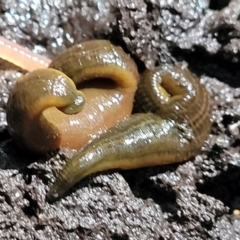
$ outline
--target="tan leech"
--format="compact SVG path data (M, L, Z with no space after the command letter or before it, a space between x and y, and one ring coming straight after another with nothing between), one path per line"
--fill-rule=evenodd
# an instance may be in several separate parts
M41 69L25 75L16 84L13 88L10 94L7 106L7 118L9 131L18 144L32 151L42 153L62 147L66 147L75 149L79 149L94 137L105 131L131 114L133 104L133 100L139 79L138 71L134 62L121 48L111 45L109 41L102 40L81 43L70 48L52 61L49 69ZM76 90L76 85L93 80L94 78L101 87L96 88L87 86L80 92ZM75 112L66 112L65 107L77 105ZM109 79L116 84L108 88L108 86L102 87Z
M15 65L20 68L30 72L40 68L46 68L50 64L51 60L47 58L34 53L28 49L21 46L6 39L5 38L0 36L0 58L9 62Z

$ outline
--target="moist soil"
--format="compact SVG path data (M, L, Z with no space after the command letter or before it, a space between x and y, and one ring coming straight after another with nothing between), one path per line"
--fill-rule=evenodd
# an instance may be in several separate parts
M0 63L0 221L0 239L94 239L137 239L218 239L227 240L240 239L240 78L240 1L193 0L121 0L57 1L14 0L0 2L0 34L13 41L50 58L77 42L90 39L107 39L120 46L134 58L141 72L146 67L151 69L165 62L184 64L200 79L212 96L213 108L212 116L213 126L208 139L200 154L184 163L129 171L110 171L89 176L78 184L63 198L50 204L45 197L58 172L63 166L67 157L74 155L73 151L62 149L56 154L49 154L43 157L33 156L19 150L8 134L6 119L6 104L9 92L15 81L22 75L22 71L7 63Z

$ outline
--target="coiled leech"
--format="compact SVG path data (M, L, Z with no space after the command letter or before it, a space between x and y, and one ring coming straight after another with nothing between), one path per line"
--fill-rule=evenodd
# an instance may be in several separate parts
M31 151L37 153L43 153L63 147L75 149L79 149L95 136L100 134L107 129L131 114L135 92L139 80L139 76L135 62L119 47L112 46L109 41L101 40L93 40L79 44L68 49L53 60L48 69L40 69L27 74L17 81L10 94L7 106L7 114L8 128L11 135L18 145ZM86 88L80 89L76 88L80 84L87 84ZM94 86L88 86L94 79Z
M47 197L52 200L63 195L67 189L86 176L92 173L115 168L129 169L184 161L198 153L209 133L211 125L210 117L211 107L209 96L206 90L188 70L167 64L152 71L148 70L142 75L135 98L138 110L142 112L153 112L144 114L139 113L134 115L112 128L88 145L68 162L57 178ZM31 94L31 85L41 92L42 86L41 81L38 89L35 82L30 83L32 78L43 78L46 74L48 80L54 78L50 86L58 86L59 82L71 87L64 90L67 95L73 95L66 104L63 96L55 96L58 108L67 114L74 114L82 109L84 101L84 95L78 91L67 76L57 78L61 73L50 68L47 72L37 71L26 78L29 82L22 84L19 80L20 86L27 89L20 97L12 91L7 109L10 132L18 142L21 134L16 137L15 130L11 129L16 117L23 119L17 106L12 107L19 101L19 105L24 109L30 110L34 126L36 119L34 112L39 105L31 99L36 104L29 108L26 100ZM114 67L110 69L108 64L104 64L105 70L101 65L79 70L79 66L75 64L76 59L80 59L83 54L87 59L83 61L88 67L92 61L96 63L105 62L98 49L93 56L90 49L94 46L100 46L105 48L105 54L112 47L108 41L90 41L74 47L57 57L51 66L65 72L68 76L79 80L79 74L83 80L96 76L99 72L111 74L104 76L117 78L118 86L126 85L129 72L124 72L125 76L119 78L119 72ZM137 80L135 66L131 62L119 61L116 57L112 62L110 58L104 59L111 64L121 63L123 67L127 67L129 63L136 80ZM44 98L45 108L53 103L53 97L42 98L38 96L41 103ZM41 152L57 147L54 145L46 148L42 146ZM26 146L25 140L26 136L23 134L21 143ZM114 47L113 51L123 51L118 47ZM50 133L51 128L46 130L46 134ZM48 142L45 135L43 141ZM130 91L134 92L134 80L133 87ZM48 140L52 141L51 134ZM18 93L22 92L16 87ZM84 54L87 48L87 55ZM36 68L33 64L31 68ZM48 89L50 93L53 89Z
M142 74L141 78L135 98L138 110L146 113L140 113L134 114L95 139L72 158L68 160L66 164L59 174L48 194L48 199L51 201L62 196L66 191L76 183L88 175L93 173L111 169L130 169L174 163L184 161L195 155L199 152L207 137L210 131L211 125L210 117L211 111L210 96L204 87L200 84L198 79L187 70L179 67L168 65L164 65L157 68L153 71L147 70Z

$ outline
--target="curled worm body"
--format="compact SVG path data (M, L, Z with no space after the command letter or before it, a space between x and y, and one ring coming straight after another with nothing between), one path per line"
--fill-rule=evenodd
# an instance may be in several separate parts
M146 70L142 75L135 98L136 109L144 113L133 114L128 118L95 139L71 159L67 161L66 165L60 173L50 190L48 197L51 200L60 197L72 186L83 178L92 173L112 169L129 169L173 163L184 161L195 155L199 152L209 133L211 126L210 116L211 112L210 96L204 87L200 84L198 79L187 70L179 67L169 65L165 65L152 71Z
M25 76L24 79L17 81L10 94L7 106L7 113L8 129L10 134L19 145L29 149L30 150L36 152L44 152L55 149L59 146L59 140L60 132L48 119L48 110L54 110L61 109L61 111L67 114L74 114L79 112L82 108L84 104L84 96L81 92L77 90L71 79L59 71L48 68L50 69L37 70Z
M75 45L64 52L51 62L50 68L37 70L27 74L17 81L10 94L7 106L7 114L8 128L10 133L18 145L31 151L37 153L44 153L48 151L55 150L61 147L79 149L86 144L89 140L103 132L131 114L133 105L133 101L139 80L139 76L135 62L119 47L113 46L109 41L101 40L92 40Z
M139 76L136 65L132 59L119 47L113 46L110 42L103 40L95 40L78 44L70 48L53 60L48 69L41 69L28 74L18 81L11 91L7 105L7 117L9 132L19 145L34 152L41 153L61 147L66 147L78 149L85 145L81 151L67 161L66 165L59 174L48 195L50 200L60 197L72 186L86 176L93 173L111 169L129 169L180 162L188 159L199 152L210 131L211 125L210 117L211 111L210 96L199 80L186 69L166 64L152 71L147 70L143 73L139 84ZM135 96L135 108L139 113L130 116L132 109ZM86 145L86 143L95 135L99 136Z

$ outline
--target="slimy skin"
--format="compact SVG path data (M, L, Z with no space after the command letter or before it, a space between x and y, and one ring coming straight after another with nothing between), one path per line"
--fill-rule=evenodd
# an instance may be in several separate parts
M26 75L18 81L11 91L7 105L7 117L9 132L18 145L36 153L42 153L62 147L77 149L83 148L72 158L67 161L66 165L57 177L48 194L48 199L51 201L64 195L66 191L83 178L93 173L113 169L132 169L174 163L184 161L196 155L200 150L209 134L211 126L211 103L209 94L196 77L186 69L166 64L153 70L147 70L141 75L141 79L139 84L139 75L135 62L119 47L113 46L109 41L101 40L94 40L75 45L68 49L53 60L48 69L40 69ZM139 113L131 115L133 103L135 108ZM31 69L35 69L36 65L32 64Z
M77 90L75 85L71 79L61 72L57 70L48 68L50 69L40 69L26 75L24 78L17 81L10 94L7 106L7 113L8 129L10 134L18 145L34 152L46 152L50 150L53 150L59 147L59 141L60 131L53 124L49 123L48 119L46 118L45 109L59 109L66 114L74 114L79 112L83 108L84 102L84 97L83 93Z
M18 145L35 153L44 153L48 151L55 150L61 147L79 149L85 145L92 139L116 124L131 114L133 106L133 101L139 80L139 76L135 62L119 47L113 46L109 41L101 40L93 40L78 44L68 49L53 60L48 69L37 70L24 76L18 81L11 91L7 105L7 117L9 132Z
M140 113L134 114L95 139L72 158L68 160L65 166L58 176L55 182L48 193L48 199L52 201L64 195L66 191L79 181L90 174L97 172L113 169L132 169L181 162L186 160L196 155L200 150L209 134L211 126L210 116L211 110L210 96L204 87L200 84L198 79L187 70L179 67L168 65L164 65L152 71L146 70L142 75L135 98L136 109L145 113Z

